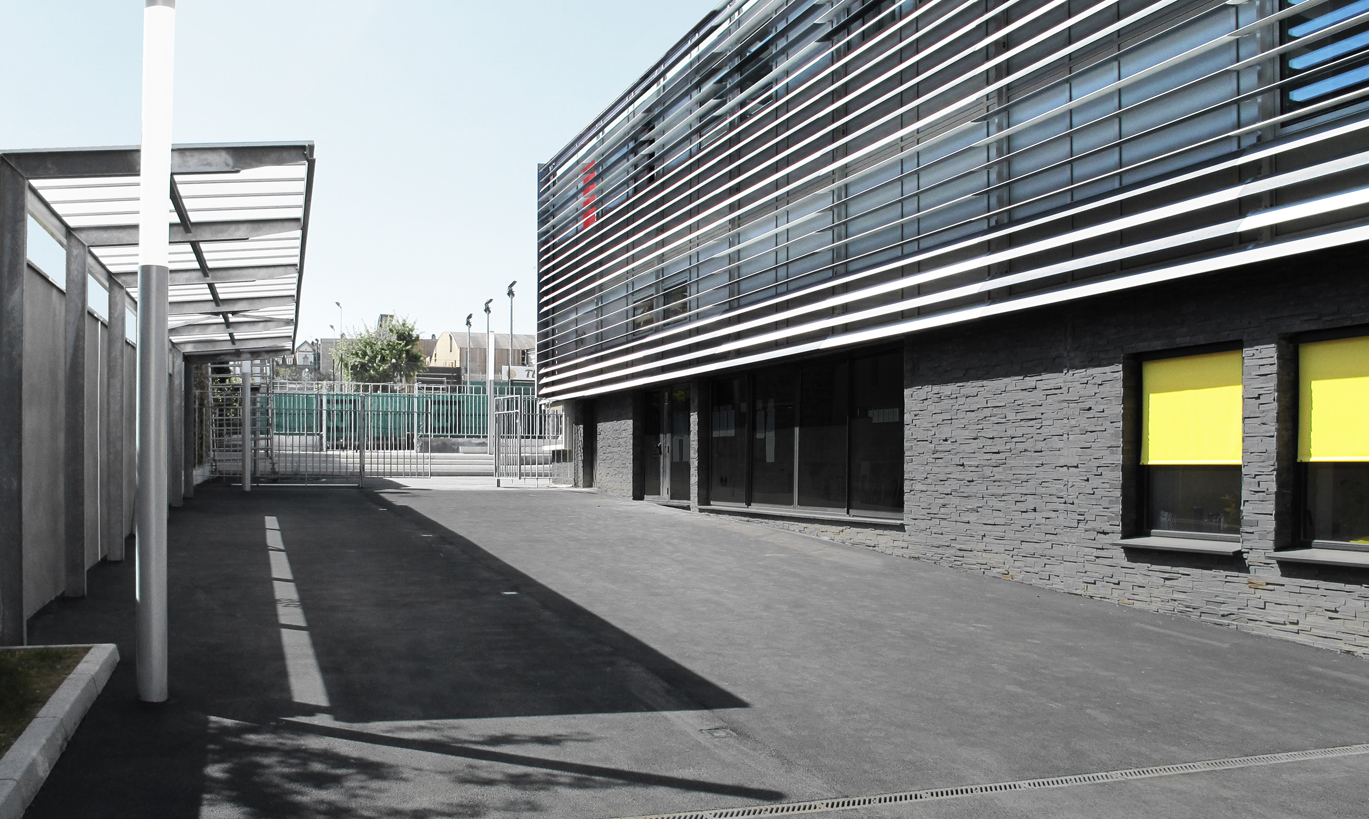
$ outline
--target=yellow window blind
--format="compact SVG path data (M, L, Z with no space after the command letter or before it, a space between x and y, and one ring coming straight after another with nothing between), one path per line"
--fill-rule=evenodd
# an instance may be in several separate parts
M1242 451L1242 422L1241 351L1218 353L1148 361L1142 364L1143 413L1142 463L1156 465L1201 464L1240 464Z
M1304 344L1300 346L1299 460L1312 462L1341 461L1369 461L1369 336Z

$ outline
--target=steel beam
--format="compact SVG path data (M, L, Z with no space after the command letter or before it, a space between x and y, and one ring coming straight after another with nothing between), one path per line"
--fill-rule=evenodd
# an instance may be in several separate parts
M302 220L297 218L283 219L245 220L213 222L209 221L197 223L188 231L178 225L169 225L168 230L169 243L178 244L197 242L239 241L302 230ZM133 246L138 244L139 229L137 225L120 225L77 228L72 231L91 247Z
M226 333L248 333L293 327L293 321L289 319L249 319L233 322L226 327L222 322L185 325L170 329L172 339L211 335L222 335ZM253 339L242 339L239 344L248 344Z
M168 375L168 433L167 492L168 502L171 507L179 507L183 505L184 417L184 356L174 349L169 353L171 365Z
M194 474L197 458L199 437L196 384L196 368L183 354L180 358L183 373L182 384L183 393L182 404L183 413L182 428L183 435L182 450L182 498L194 498Z
M271 358L287 354L292 351L288 343L277 346L257 348L237 348L229 350L202 352L185 352L186 360L195 364L203 364L226 363L239 361L244 354L260 358Z
M125 376L127 295L123 287L116 282L110 284L108 294L108 306L107 343L104 350L106 379L102 437L105 445L104 515L103 520L106 558L111 561L122 561L125 557L125 539L128 533L125 515L125 481L126 423L125 416L126 394Z
M282 348L289 351L292 335L245 339L241 339L236 344L227 340L193 341L178 342L176 346L184 354L200 354L218 352L235 352L240 356L247 352L256 357L265 357L261 350Z
M86 321L88 296L87 249L78 239L67 235L66 248L64 316L65 326L64 490L63 495L64 525L64 594L68 597L84 597L86 593L85 530L86 416Z
M168 315L175 316L202 314L225 314L284 307L293 307L295 303L294 295L230 299L224 299L220 305L211 300L200 300L170 303ZM140 298L142 293L140 288Z
M251 492L252 474L255 457L255 442L251 383L252 377L252 360L245 360L241 362L240 379L240 391L241 448L242 452L241 465L241 484L244 492Z
M200 144L172 146L171 172L178 174L201 173L226 173L257 168L305 163L313 157L313 142L287 143ZM30 179L121 176L138 176L141 172L140 148L136 147L115 148L13 151L2 155Z
M23 417L23 373L24 285L27 253L26 180L10 163L0 160L0 511L0 603L0 645L24 645L26 641L26 623L24 606Z
M298 267L294 265L268 265L262 266L223 268L211 269L207 277L200 269L180 270L171 270L169 282L172 286L191 284L214 284L259 281L291 277L298 274ZM136 286L136 273L120 273L115 275L116 279L127 286Z

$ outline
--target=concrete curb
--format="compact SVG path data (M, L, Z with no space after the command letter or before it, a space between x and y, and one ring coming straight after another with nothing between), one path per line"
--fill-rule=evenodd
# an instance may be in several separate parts
M0 761L0 819L20 819L36 795L84 716L110 677L119 659L117 647L113 644L95 644L57 690Z

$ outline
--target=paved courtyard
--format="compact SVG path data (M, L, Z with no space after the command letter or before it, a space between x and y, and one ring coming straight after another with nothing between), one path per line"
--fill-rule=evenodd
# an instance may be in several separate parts
M117 641L124 659L30 810L29 817L622 817L1014 781L1369 743L1369 662L1308 647L1055 593L725 519L572 491L454 488L455 484L412 482L368 490L204 487L170 518L171 702L141 706L134 695L133 561L92 569L89 599L57 601L30 622L34 643ZM1368 815L1369 755L1363 753L1266 765L856 809L829 815L871 817L1179 816L1256 817Z

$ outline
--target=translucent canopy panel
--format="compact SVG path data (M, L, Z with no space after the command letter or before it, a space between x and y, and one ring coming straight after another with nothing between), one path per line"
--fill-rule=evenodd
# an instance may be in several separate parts
M302 281L314 163L312 143L177 146L173 151L172 175L168 182L167 228L171 242L169 299L172 340L189 355L222 357L238 351L256 356L293 349L298 299ZM28 175L33 190L90 250L109 273L137 297L139 199L138 150L130 148L32 152L23 158L38 172ZM63 168L80 169L81 175L61 173Z

